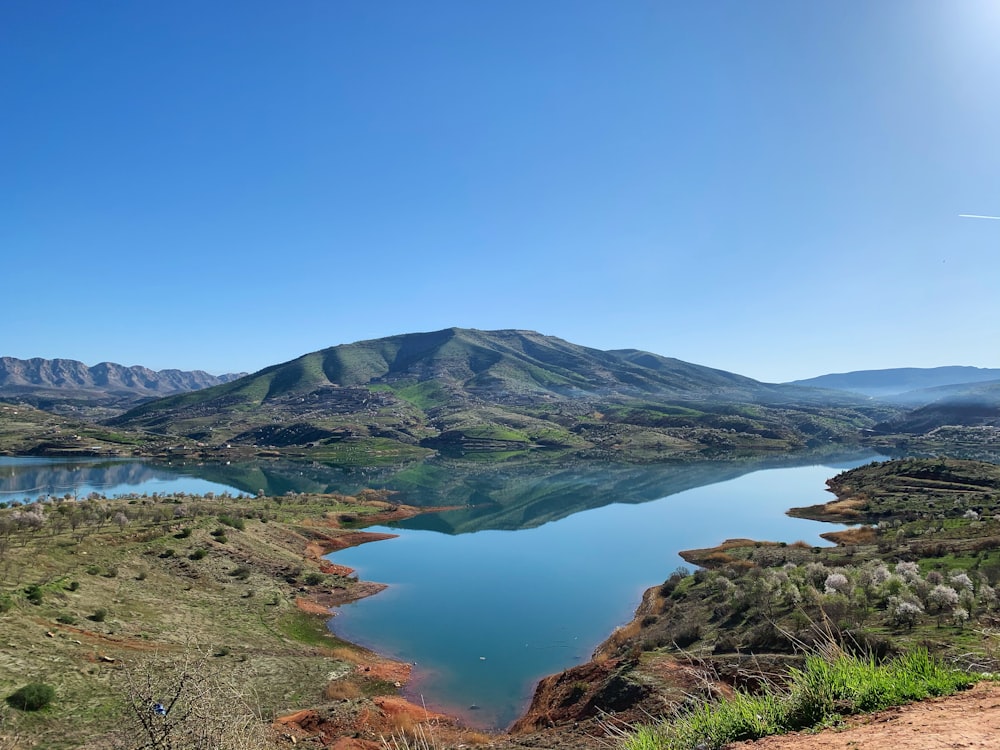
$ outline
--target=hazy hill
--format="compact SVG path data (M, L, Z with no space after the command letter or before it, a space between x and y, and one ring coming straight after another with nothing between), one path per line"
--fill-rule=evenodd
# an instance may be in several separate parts
M1000 427L1000 380L982 383L957 386L944 386L923 391L927 399L922 406L907 413L876 425L876 431L891 433L924 434L943 426L970 427Z
M608 452L657 453L712 448L725 451L749 446L781 449L842 437L893 413L856 397L794 386L766 384L735 374L635 350L599 351L527 330L484 331L453 328L435 332L408 334L327 348L222 385L145 404L114 420L116 425L186 436L210 444L231 441L283 447L302 446L316 459L344 460L351 446L365 440L369 454L381 446L394 455L400 445L439 449L521 450L542 446Z
M202 371L184 371L173 369L156 371L140 366L125 366L105 361L92 367L75 360L34 358L25 360L9 357L0 357L0 398L15 399L37 407L59 412L87 412L92 409L121 411L143 400L204 388L232 381L243 374L214 376Z
M1000 380L1000 369L981 368L965 366L947 366L934 368L902 368L856 371L847 373L829 374L803 380L792 381L791 385L795 385L846 391L876 398L892 397L893 402L916 404L927 403L941 397L924 392L928 389L996 380Z

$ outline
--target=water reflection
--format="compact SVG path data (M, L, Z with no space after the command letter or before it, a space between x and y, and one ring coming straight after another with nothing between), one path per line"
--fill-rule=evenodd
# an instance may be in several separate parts
M200 494L229 492L235 494L242 493L236 486L206 479L190 468L130 460L23 458L0 457L0 501L17 502L30 502L45 496L66 497L83 497L95 493L111 497L130 494L175 493Z

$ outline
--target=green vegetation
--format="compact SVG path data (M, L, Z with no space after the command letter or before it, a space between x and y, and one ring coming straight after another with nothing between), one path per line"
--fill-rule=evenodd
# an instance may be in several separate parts
M0 402L0 455L8 454L21 455L32 452L64 456L115 456L130 455L134 449L153 450L160 442L162 438L139 432L127 432L99 427L76 418L71 418L43 411L21 403L15 404Z
M55 699L55 688L45 683L33 682L18 689L7 697L6 702L11 706L23 711L37 711L47 707Z
M807 657L803 668L790 670L787 682L780 684L768 683L765 688L754 692L738 690L729 698L678 709L675 715L659 723L642 727L622 738L623 750L717 750L730 743L834 723L850 714L875 711L935 696L946 695L970 686L981 676L944 666L930 657L926 650L919 648L884 663L872 659L840 652L827 656L816 654Z
M202 653L230 672L237 664L245 678L240 687L254 702L256 715L268 722L277 714L320 703L331 670L350 676L357 650L329 636L323 618L298 609L304 595L314 599L309 611L324 612L326 602L350 600L359 585L354 578L321 571L314 551L342 532L336 519L348 514L359 521L394 509L381 493L369 492L359 498L336 495L300 495L248 498L182 495L110 500L93 497L74 501L61 498L0 509L0 635L9 647L0 661L0 694L23 711L3 715L3 736L32 736L39 746L62 750L86 745L113 747L109 734L122 708L123 695L115 677L141 660L156 654L161 670ZM293 573L312 584L308 596L284 578ZM25 675L46 675L45 689L24 685ZM232 533L227 545L211 534L219 528ZM53 694L42 711L39 697Z
M586 458L620 458L642 462L681 455L730 456L750 451L782 451L858 439L860 430L897 414L899 410L855 397L760 383L737 375L636 351L602 352L527 331L485 331L450 329L426 334L412 334L332 347L229 383L144 404L111 421L115 427L150 431L200 443L195 453L206 458L222 448L275 451L283 456L351 466L381 466L418 460L435 451L462 456L558 449L574 451Z

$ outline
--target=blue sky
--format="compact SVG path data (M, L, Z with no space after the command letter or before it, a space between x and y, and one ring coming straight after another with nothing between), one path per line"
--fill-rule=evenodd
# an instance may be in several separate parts
M55 357L219 372L253 370L338 343L452 326L532 329L600 349L634 347L775 382L855 369L955 364L1000 367L1000 221L959 218L962 213L1000 215L1000 4L991 0L799 0L456 2L78 2L8 0L0 6L0 275L3 298L0 355Z

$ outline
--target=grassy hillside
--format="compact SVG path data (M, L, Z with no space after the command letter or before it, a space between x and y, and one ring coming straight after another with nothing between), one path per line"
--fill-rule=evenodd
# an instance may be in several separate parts
M599 351L529 331L447 330L358 342L315 352L224 385L155 401L134 409L109 424L190 438L211 445L227 443L276 447L315 460L338 462L352 450L372 457L389 450L388 461L420 456L399 446L420 447L441 452L510 455L541 449L649 459L680 453L707 451L780 450L857 437L858 430L896 412L852 397L759 382L741 376L635 350Z
M65 456L127 456L137 450L141 451L154 448L161 441L156 436L93 424L77 419L72 419L36 409L26 405L0 402L0 455L21 455L34 453Z
M327 605L371 592L371 587L319 558L332 545L350 543L351 532L338 528L346 517L355 523L394 517L401 511L370 492L358 497L324 495L248 498L183 496L121 500L94 499L0 508L0 637L5 645L0 656L0 696L6 697L27 684L38 681L55 690L51 705L39 711L25 711L0 703L0 748L113 748L115 726L130 726L123 702L129 696L129 677L154 684L181 664L198 665L191 681L213 678L240 679L239 692L266 722L283 713L352 698L356 709L378 713L367 698L399 691L377 671L358 668L369 656L329 636L324 624ZM219 702L229 712L241 707L232 695ZM139 747L142 734L132 734L126 747Z

